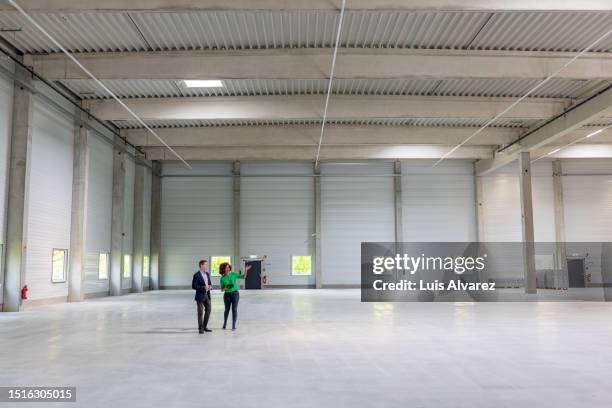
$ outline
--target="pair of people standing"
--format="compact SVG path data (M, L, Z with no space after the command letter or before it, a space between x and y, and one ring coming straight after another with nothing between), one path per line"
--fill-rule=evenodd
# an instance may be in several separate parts
M207 327L211 311L211 297L212 283L210 274L208 270L208 261L202 259L199 263L199 270L193 275L192 288L196 291L195 295L195 299L197 306L198 329L200 334L213 331ZM232 266L228 263L222 263L219 268L219 272L221 276L220 283L221 290L224 292L224 320L223 329L226 329L227 321L230 309L232 310L232 330L236 330L237 314L237 310L239 299L239 286L236 279L245 279L251 266L246 266L244 274L232 272Z

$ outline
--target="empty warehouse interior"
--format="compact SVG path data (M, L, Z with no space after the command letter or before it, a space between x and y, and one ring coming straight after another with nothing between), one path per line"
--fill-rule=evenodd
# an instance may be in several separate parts
M609 376L612 357L612 178L612 5L611 1L439 0L228 0L104 0L0 0L0 406L70 406L365 407L608 407L612 398Z

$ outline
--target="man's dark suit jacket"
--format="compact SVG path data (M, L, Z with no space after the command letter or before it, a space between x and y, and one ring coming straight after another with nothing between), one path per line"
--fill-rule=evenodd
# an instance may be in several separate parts
M204 279L200 271L197 271L193 276L192 285L192 289L196 290L195 295L195 301L200 302L205 302L206 300L210 300L210 292L206 290ZM211 286L212 284L209 272L204 272L207 276L208 281Z

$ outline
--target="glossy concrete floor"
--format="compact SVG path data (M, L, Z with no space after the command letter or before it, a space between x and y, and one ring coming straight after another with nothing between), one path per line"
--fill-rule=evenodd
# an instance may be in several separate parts
M0 385L77 386L77 403L48 405L76 407L371 407L610 407L612 403L612 304L595 302L565 303L412 303L396 304L360 303L358 290L270 290L241 293L239 331L221 331L222 303L218 295L213 299L212 334L199 335L195 329L195 308L191 291L167 291L92 300L78 304L53 305L15 314L0 314ZM19 407L42 405L21 403Z

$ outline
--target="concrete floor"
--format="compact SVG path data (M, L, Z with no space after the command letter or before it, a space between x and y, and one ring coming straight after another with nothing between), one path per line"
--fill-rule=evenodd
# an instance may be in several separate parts
M222 303L218 295L213 299L212 334L199 335L195 327L195 307L191 291L167 291L92 300L83 303L47 306L17 314L0 314L0 385L77 386L77 403L55 404L51 406L114 407L328 407L610 407L612 399L612 304L595 302L565 303L404 303L400 304L360 303L358 290L267 290L241 293L239 331L221 331ZM19 407L42 405L20 403Z

